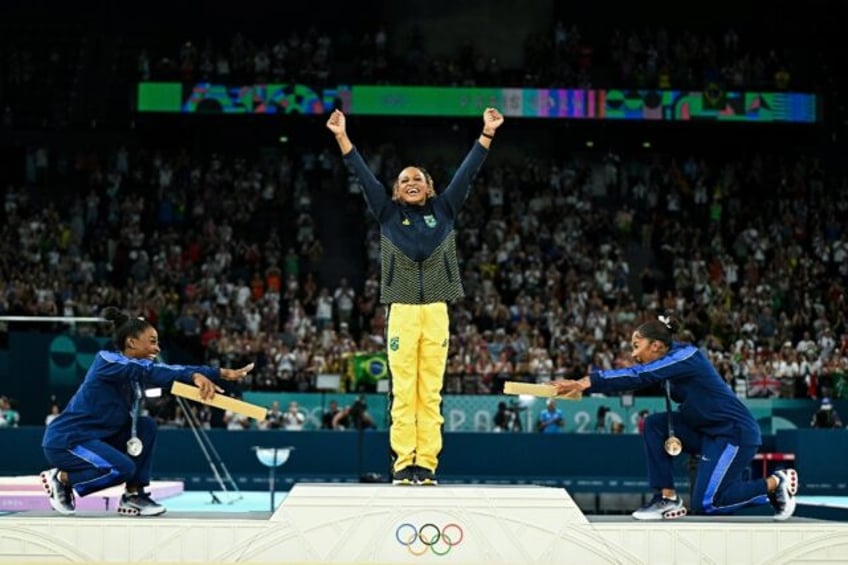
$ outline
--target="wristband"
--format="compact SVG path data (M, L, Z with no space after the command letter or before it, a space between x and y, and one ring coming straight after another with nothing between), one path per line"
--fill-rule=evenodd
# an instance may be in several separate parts
M494 139L494 135L488 134L484 132L480 132L482 136L491 140Z

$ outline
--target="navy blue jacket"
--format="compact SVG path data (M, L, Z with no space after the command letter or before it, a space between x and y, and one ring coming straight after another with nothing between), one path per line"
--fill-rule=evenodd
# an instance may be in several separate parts
M360 181L367 205L379 223L381 231L381 303L422 304L453 301L464 296L458 264L454 224L461 207L467 198L473 181L488 154L486 149L476 141L446 188L423 205L409 205L394 200L383 185L374 175L355 148L344 156L345 163Z
M657 383L664 385L664 381L670 381L672 399L680 404L678 408L684 422L692 429L709 437L724 438L732 444L742 446L761 446L761 432L758 424L749 410L737 397L716 371L703 353L693 345L674 342L666 355L651 362L620 369L596 371L590 374L591 387L585 392L608 393L636 390Z
M219 380L220 370L205 366L187 366L162 364L145 359L130 358L118 352L108 351L99 351L80 386L62 413L47 426L42 443L44 447L67 449L88 441L111 437L129 425L134 397L134 381L138 381L142 387L168 387L175 381L192 384L191 375L198 372L213 380Z

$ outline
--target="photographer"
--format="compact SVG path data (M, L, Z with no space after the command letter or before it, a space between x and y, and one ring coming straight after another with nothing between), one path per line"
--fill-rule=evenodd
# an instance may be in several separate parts
M494 424L493 431L498 432L522 432L521 420L518 416L519 407L514 403L509 407L506 402L499 402L497 410L494 417Z
M359 396L350 406L344 408L337 412L333 419L333 429L350 429L361 430L376 429L373 419L367 411L367 405L363 396Z
M322 414L322 422L321 429L336 429L334 425L334 421L336 417L341 411L338 406L337 401L331 399L328 409Z
M839 415L836 411L829 397L824 397L821 401L819 409L813 414L811 421L811 427L816 428L839 428L843 425Z
M597 410L596 416L595 433L604 433L607 431L606 420L606 416L610 409L608 406L599 406Z
M279 401L274 400L272 403L271 408L267 411L266 419L259 424L260 429L279 429L283 427L283 414L280 408Z

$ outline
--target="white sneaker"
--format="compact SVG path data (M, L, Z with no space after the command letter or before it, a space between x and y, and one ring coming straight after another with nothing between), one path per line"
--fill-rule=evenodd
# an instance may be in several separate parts
M769 498L775 510L774 520L778 521L782 521L786 520L793 515L796 507L796 500L795 496L797 492L799 483L797 472L791 468L776 471L773 476L779 481L776 490L772 493L770 493Z
M674 519L686 516L687 510L683 504L682 499L678 496L674 499L665 498L658 492L648 503L632 513L632 517L638 520L648 521L653 520L665 520Z
M149 494L143 491L133 494L123 493L117 510L120 515L125 516L156 516L166 513L166 508L152 500Z
M75 506L74 493L72 487L61 482L59 478L59 469L54 468L42 472L40 476L44 490L48 494L51 507L56 511L64 515L71 515L75 514Z

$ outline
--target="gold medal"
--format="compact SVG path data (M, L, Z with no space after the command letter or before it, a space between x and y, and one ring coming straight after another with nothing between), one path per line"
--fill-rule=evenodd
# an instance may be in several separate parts
M669 455L673 457L678 455L682 452L683 448L681 440L675 436L671 435L665 440L664 445L665 450Z

